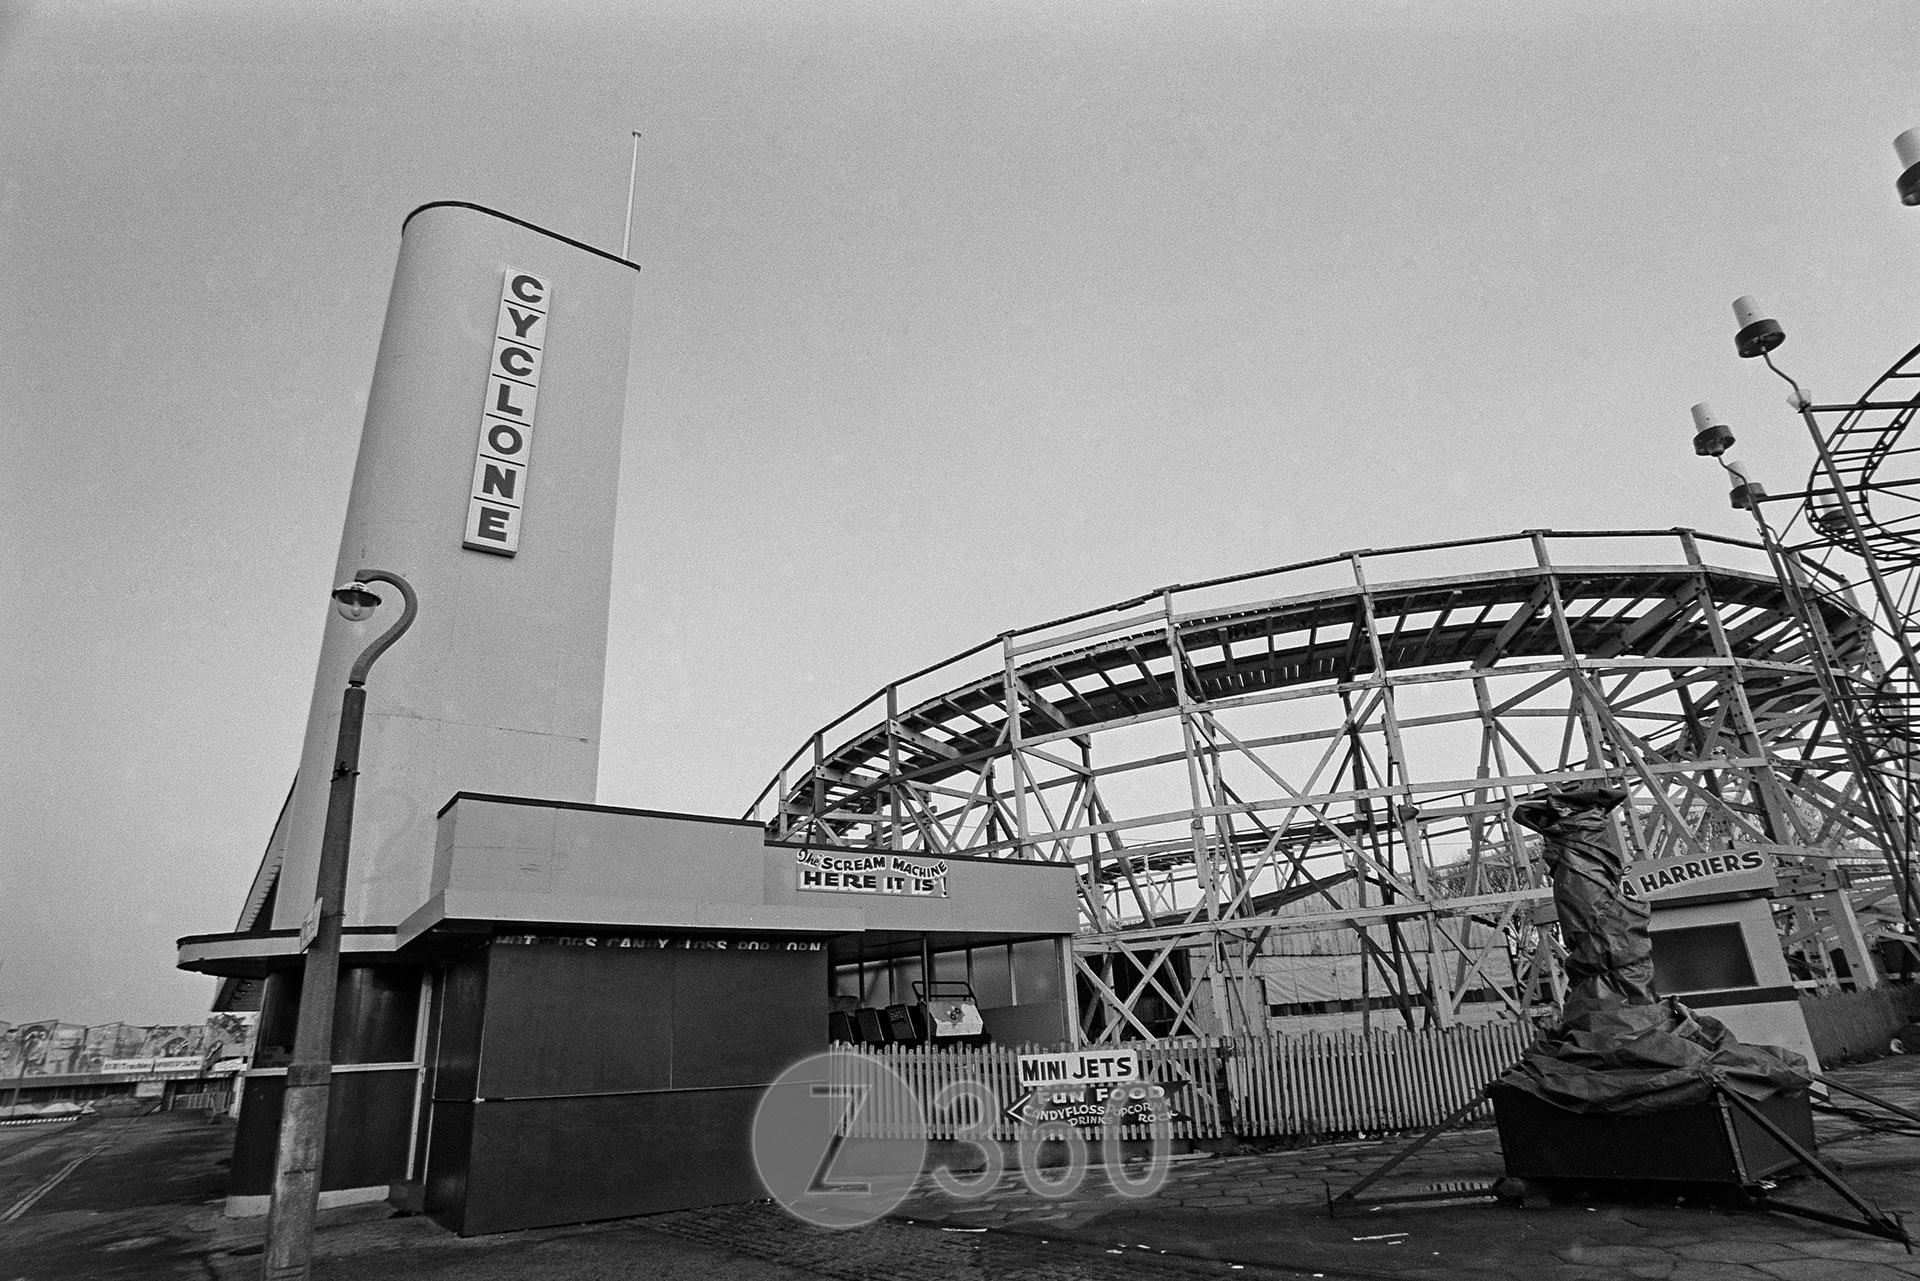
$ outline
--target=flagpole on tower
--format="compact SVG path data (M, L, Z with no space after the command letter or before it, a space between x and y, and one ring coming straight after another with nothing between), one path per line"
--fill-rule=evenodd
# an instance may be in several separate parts
M642 134L635 129L632 133L632 162L630 168L629 190L624 229L621 257L628 260L629 255L635 186L637 179L637 165L638 147Z

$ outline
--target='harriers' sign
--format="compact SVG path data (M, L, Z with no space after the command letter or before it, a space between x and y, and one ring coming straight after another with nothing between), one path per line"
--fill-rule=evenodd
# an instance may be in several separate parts
M552 292L549 280L511 269L505 276L488 376L463 547L510 557L517 552L524 508L535 411Z
M1636 862L1627 868L1621 887L1627 899L1648 903L1710 895L1773 889L1777 883L1777 870L1772 854L1749 848L1662 860Z

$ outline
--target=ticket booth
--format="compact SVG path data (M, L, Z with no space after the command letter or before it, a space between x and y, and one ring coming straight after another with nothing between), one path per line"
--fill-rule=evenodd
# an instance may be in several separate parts
M441 810L430 898L395 928L351 935L336 1022L337 1067L322 1204L395 1197L464 1236L763 1198L748 1141L762 1091L790 1064L828 1048L836 998L854 993L893 1007L918 984L966 985L1007 1042L1064 1045L1072 1027L1065 968L1078 913L1073 866L771 844L756 822L462 793ZM270 1048L252 1072L236 1140L229 1207L265 1211L285 1071ZM182 941L183 962L213 973L281 947L266 977L266 1041L293 1024L299 939L271 933L239 940L210 936Z
M1745 845L1707 854L1635 863L1628 868L1622 888L1628 897L1649 905L1656 990L1723 1022L1743 1042L1787 1048L1804 1056L1816 1072L1820 1066L1772 918L1772 893L1779 883L1774 850L1761 846Z

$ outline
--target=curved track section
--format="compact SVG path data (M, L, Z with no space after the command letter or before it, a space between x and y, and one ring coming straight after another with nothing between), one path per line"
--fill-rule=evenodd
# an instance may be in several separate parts
M1860 516L1865 540L1875 555L1907 567L1920 562L1920 446L1902 443L1904 434L1920 407L1920 347L1914 348L1887 370L1855 404L1814 407L1815 418L1830 420L1826 439L1838 473ZM1822 520L1816 525L1831 541L1851 549L1853 540L1843 523ZM1812 493L1831 492L1834 483L1817 464L1806 487Z
M762 795L756 812L773 838L801 844L1070 862L1078 866L1083 929L1075 945L1075 1016L1088 1040L1265 1030L1271 1019L1326 1005L1410 1024L1539 1013L1560 991L1556 942L1536 911L1549 897L1530 837L1508 820L1513 802L1551 779L1603 778L1627 784L1635 800L1622 832L1636 857L1653 858L1762 843L1788 858L1849 856L1874 838L1792 612L1759 548L1685 531L1529 534L1345 556L1164 591L1001 638L890 687L810 740ZM1868 621L1838 594L1818 599L1840 679L1858 680L1872 667Z

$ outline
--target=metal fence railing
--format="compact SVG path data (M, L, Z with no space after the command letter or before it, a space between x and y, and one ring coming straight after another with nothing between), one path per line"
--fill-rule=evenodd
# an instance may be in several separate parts
M230 1107L233 1098L231 1091L209 1091L194 1093L184 1093L173 1096L168 1105L169 1110L189 1110L198 1109L213 1112L227 1111Z

